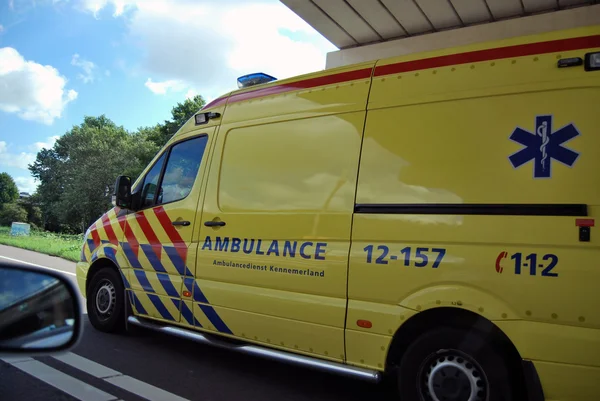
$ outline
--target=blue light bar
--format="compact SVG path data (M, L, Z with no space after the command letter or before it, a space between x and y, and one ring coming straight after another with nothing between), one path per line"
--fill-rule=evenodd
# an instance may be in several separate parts
M271 82L276 80L276 78L264 73L254 73L242 76L237 79L238 88L244 88L260 84Z

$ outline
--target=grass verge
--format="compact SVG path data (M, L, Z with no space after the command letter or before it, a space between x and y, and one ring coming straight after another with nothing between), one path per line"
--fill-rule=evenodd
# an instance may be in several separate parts
M41 231L31 231L30 236L10 236L10 227L0 227L0 244L17 247L67 259L75 262L79 260L80 253L83 241L83 235L74 235L58 234Z

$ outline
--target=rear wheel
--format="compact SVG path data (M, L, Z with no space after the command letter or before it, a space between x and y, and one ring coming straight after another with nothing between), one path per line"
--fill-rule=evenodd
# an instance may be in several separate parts
M442 401L510 401L515 399L508 361L504 359L502 351L487 341L477 332L451 328L441 328L424 333L409 346L401 359L398 380L401 400Z
M88 314L91 324L97 329L104 332L120 332L124 330L125 326L125 313L124 290L121 278L118 272L111 268L104 268L94 275L90 284L87 296L87 306Z

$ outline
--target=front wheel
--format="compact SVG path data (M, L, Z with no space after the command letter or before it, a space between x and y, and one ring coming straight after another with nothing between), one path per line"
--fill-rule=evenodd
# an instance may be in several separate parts
M409 346L401 360L398 381L401 400L440 401L515 401L515 390L511 380L509 364L505 359L502 352L476 332L450 328L441 328L424 333Z
M111 268L104 268L94 275L90 284L87 296L87 308L90 321L93 327L104 332L120 332L124 330L125 326L125 313L124 290L120 275L117 271Z

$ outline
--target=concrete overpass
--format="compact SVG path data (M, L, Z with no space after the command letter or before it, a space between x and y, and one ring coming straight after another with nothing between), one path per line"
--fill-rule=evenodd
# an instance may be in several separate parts
M600 24L600 0L279 0L341 50L328 53L326 67L331 68L359 62L486 41L596 24Z

